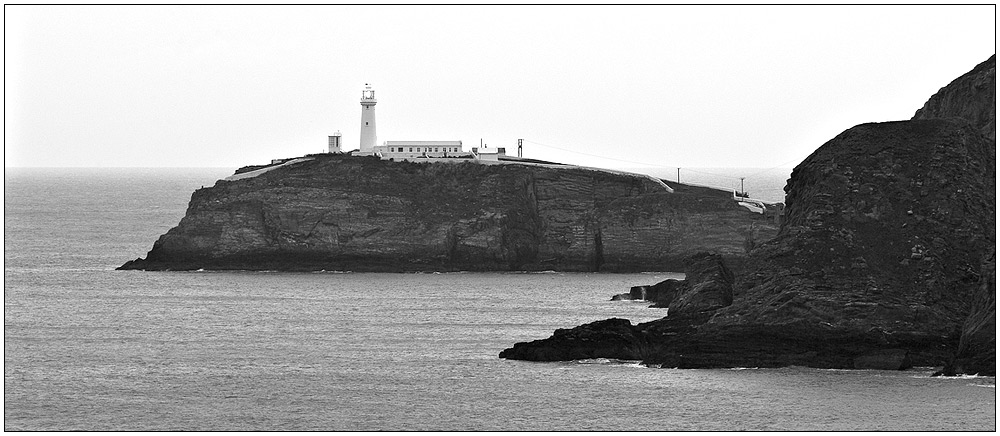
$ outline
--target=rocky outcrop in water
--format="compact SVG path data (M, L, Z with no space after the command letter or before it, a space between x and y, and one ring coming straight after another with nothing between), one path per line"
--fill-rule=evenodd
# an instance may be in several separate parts
M755 247L732 283L732 305L713 304L698 312L674 312L680 296L673 296L667 318L634 326L629 343L641 343L645 363L675 367L762 367L796 365L836 368L902 369L911 366L934 366L946 363L960 347L958 364L979 370L995 363L995 293L995 276L980 264L995 247L995 141L981 132L980 127L958 117L864 124L849 129L822 146L795 168L786 188L785 219L776 237ZM517 345L501 354L513 359L553 355L543 350L561 343L556 337ZM719 282L712 276L687 278L683 288L698 288L706 280L714 285ZM951 105L966 108L953 96ZM958 96L945 88L940 94Z
M313 155L311 160L297 162L240 180L220 181L213 187L196 190L180 224L158 239L146 257L124 264L121 269L174 270L196 269L401 271L508 270L611 271L658 271L679 269L683 257L707 249L721 251L728 259L744 255L742 230L751 223L772 236L778 227L734 204L728 192L677 184L672 194L663 184L645 177L577 168L514 164L438 163L390 162L371 157Z
M612 318L583 325L570 329L557 329L551 338L527 343L518 343L515 347L501 352L499 357L522 360L543 361L558 361L601 358L613 358L627 360L640 360L647 354L645 337L628 319Z
M655 285L632 288L635 298L656 302L655 307L669 308L670 316L664 320L633 326L630 321L623 319L609 319L588 324L571 329L557 329L551 338L518 344L500 353L500 357L523 360L548 361L570 360L590 358L611 358L629 360L642 360L654 355L662 344L655 336L647 333L652 326L667 323L682 329L695 320L702 322L715 310L732 304L733 275L718 254L698 253L685 260L685 280L668 279Z
M709 311L727 306L732 303L733 274L723 261L722 255L704 252L695 254L685 260L685 280L668 279L653 285L636 286L631 288L629 293L613 296L612 300L641 300L654 302L650 307L659 308L670 308L672 314Z
M669 303L674 300L683 289L684 280L668 279L652 285L633 286L628 293L618 294L612 296L611 301L628 300L637 300L654 302L650 307L668 307Z

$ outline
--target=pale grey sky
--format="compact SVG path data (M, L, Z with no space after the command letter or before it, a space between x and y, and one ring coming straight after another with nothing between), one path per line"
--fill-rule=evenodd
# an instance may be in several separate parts
M5 6L5 166L89 166L234 167L324 151L328 135L340 129L347 149L358 148L361 91L367 82L376 88L377 140L463 140L467 149L481 142L514 150L518 137L526 139L525 156L602 167L638 167L637 163L666 167L791 167L843 130L863 122L908 119L935 91L995 53L995 6Z

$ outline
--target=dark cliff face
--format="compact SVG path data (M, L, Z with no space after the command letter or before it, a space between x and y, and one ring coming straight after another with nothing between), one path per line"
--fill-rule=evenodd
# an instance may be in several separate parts
M995 54L987 60L978 65L974 69L951 82L940 90L926 102L922 108L917 111L912 119L962 118L970 122L982 133L995 142L996 138L995 109Z
M996 127L995 122L995 54L932 96L921 109L917 111L913 119L924 119L957 117L970 121L986 136L992 141L990 159L995 160ZM984 259L981 270L981 283L973 297L972 311L963 326L958 353L955 360L945 368L944 373L953 374L960 373L994 375L996 370L995 349L996 336L995 283L995 248ZM995 201L995 172L989 175L992 183L988 193L990 201ZM988 242L991 247L995 247L995 235L991 233Z
M196 191L180 224L158 239L146 258L126 263L125 269L200 269L405 271L497 270L629 271L668 270L678 265L678 260L705 245L731 256L743 255L741 230L755 219L764 231L776 232L776 227L735 205L723 191L712 191L710 195L669 194L663 186L647 178L580 169L519 165L484 165L472 163L412 163L333 155L316 155L313 159L273 170L252 178L219 182L213 187Z
M996 267L995 250L991 250L988 256L984 259L980 283L973 297L971 313L963 325L956 358L945 367L941 373L942 375L973 374L996 376L996 282L995 271Z
M753 252L737 281L734 304L718 313L699 330L709 337L716 333L752 336L759 345L799 343L800 350L817 352L816 364L852 367L856 359L888 349L907 349L915 365L938 365L953 351L978 279L981 259L991 246L995 229L994 207L990 194L996 162L989 158L990 142L968 123L958 120L927 120L860 125L847 131L824 145L795 169L787 187L786 221L776 237ZM810 345L810 339L826 337L843 338L843 344Z
M995 372L995 263L991 256L995 245L995 140L982 133L983 126L995 126L995 121L978 117L994 105L992 87L984 104L972 83L993 83L994 68L988 67L989 78L974 74L974 82L956 81L958 88L974 90L969 102L963 101L962 91L947 86L934 97L949 103L929 103L925 108L975 108L972 121L953 117L952 109L940 109L947 118L864 124L851 128L825 144L794 169L786 189L785 219L776 237L755 247L733 282L732 303L713 310L675 314L678 290L725 286L721 273L689 277L685 283L662 286L670 311L666 318L632 327L632 337L621 339L627 344L641 343L641 358L648 363L677 367L777 366L796 365L839 368L903 369L911 365L936 366L954 360L957 371ZM548 350L565 345L555 336L549 340L518 344L501 355L512 358L554 357ZM930 117L931 110L922 110L922 117Z

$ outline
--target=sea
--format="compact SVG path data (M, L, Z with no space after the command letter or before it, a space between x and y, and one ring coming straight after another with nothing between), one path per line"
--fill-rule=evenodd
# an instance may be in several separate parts
M641 174L645 174L672 182L716 188L726 191L738 191L748 193L751 198L761 200L767 203L784 203L785 199L784 188L793 168L778 167L772 168L681 168L647 167L645 168L622 168L622 170Z
M299 273L234 271L149 272L113 270L124 262L145 255L157 237L178 223L194 190L232 174L233 169L4 169L4 430L57 431L367 431L372 430L487 431L662 431L881 430L892 431L997 430L995 377L929 377L935 368L889 371L826 370L800 367L692 370L645 367L638 362L603 359L545 363L498 359L499 352L515 343L548 337L555 330L614 316L640 323L660 318L665 312L634 301L609 301L612 295L683 274L667 271L630 274L542 273L455 273L383 274L343 272ZM781 189L788 174L760 190ZM747 172L732 170L728 176L744 177ZM729 169L704 171L719 176Z

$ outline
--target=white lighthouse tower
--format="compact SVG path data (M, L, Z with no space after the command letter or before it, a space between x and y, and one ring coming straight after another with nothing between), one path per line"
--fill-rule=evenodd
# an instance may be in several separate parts
M365 88L362 92L362 97L360 102L362 106L360 145L359 150L360 154L371 154L376 144L376 124L374 107L376 102L374 91L370 85L367 83Z

